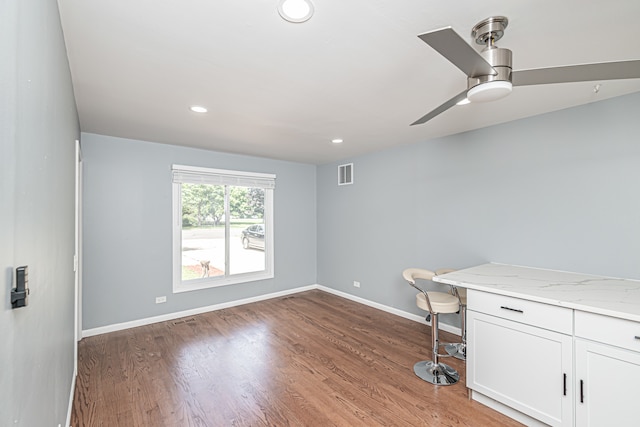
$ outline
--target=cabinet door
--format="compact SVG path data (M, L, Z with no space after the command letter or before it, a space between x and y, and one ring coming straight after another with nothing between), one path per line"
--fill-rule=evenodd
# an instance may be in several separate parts
M575 344L576 354L576 426L621 426L640 425L639 399L637 389L640 382L640 353L576 338Z
M572 337L567 335L468 310L467 386L475 391L480 393L545 423L556 426L572 425L573 408L572 371Z

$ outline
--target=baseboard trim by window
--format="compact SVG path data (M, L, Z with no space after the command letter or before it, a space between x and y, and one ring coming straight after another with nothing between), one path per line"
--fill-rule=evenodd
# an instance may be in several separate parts
M84 330L83 330L82 338L131 328L175 319L242 305L260 301L279 297L310 290L317 289L317 285L314 284L288 290L227 302L197 308L146 318Z
M180 318L204 313L261 301L316 289L339 296L343 298L381 310L419 323L428 324L424 317L388 306L318 284L313 284L283 291L217 304L141 319L84 330L82 332L83 338L127 329ZM439 325L441 330L457 335L461 334L460 328L455 327L442 322Z

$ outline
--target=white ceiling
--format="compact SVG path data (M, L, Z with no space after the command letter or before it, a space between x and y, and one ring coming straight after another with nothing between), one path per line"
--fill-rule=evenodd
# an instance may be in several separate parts
M450 25L471 43L470 30L476 22L493 15L507 15L510 24L498 45L513 50L513 70L610 61L640 59L640 0L468 0L446 1L412 0L314 0L315 14L307 23L295 24L284 21L277 12L277 0L58 0L82 131L171 144L317 164L322 164L398 145L413 143L629 93L640 91L640 79L518 87L509 97L496 102L455 107L425 124L409 127L411 123L467 87L465 75L416 36L427 31ZM194 104L206 106L210 111L202 116L188 110ZM331 144L331 138L344 138L343 144ZM594 83L602 83L598 94L593 93Z

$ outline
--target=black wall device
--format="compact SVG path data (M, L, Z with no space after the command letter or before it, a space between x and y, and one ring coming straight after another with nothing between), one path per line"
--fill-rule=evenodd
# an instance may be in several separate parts
M11 290L11 300L12 308L17 308L26 306L28 303L28 296L29 292L28 283L28 266L21 266L16 269L16 288Z

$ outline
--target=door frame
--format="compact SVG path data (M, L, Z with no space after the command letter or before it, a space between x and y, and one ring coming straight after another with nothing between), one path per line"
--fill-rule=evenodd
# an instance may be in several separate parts
M74 261L75 283L75 297L74 336L75 340L74 347L74 357L77 368L77 344L82 338L82 244L82 199L83 181L82 177L83 173L82 154L80 140L76 140L75 148L76 152L75 191L75 242Z

